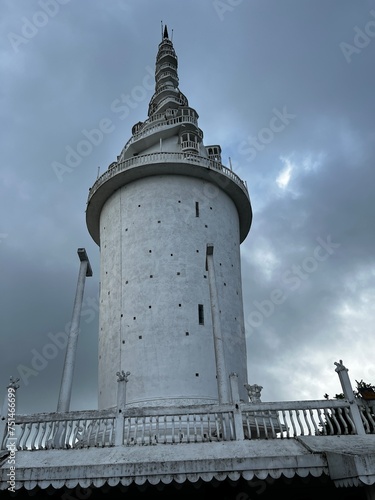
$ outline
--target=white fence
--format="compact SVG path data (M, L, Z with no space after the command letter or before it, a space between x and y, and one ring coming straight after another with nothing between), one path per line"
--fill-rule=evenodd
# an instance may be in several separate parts
M216 405L204 405L181 408L140 408L124 409L121 413L116 410L39 414L15 416L15 425L10 434L3 418L1 436L1 449L6 449L10 439L18 450L57 449L95 446L102 447L121 445L129 446L171 444L254 439L285 439L308 435L351 435L359 433L352 417L351 404L346 400L315 400L317 401L257 403ZM359 400L357 404L361 415L364 432L368 434L375 434L375 402L363 404Z

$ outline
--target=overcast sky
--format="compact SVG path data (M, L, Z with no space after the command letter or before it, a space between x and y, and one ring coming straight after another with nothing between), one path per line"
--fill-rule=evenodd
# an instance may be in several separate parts
M263 385L263 401L318 399L341 391L333 362L343 359L352 381L362 379L375 384L374 350L375 242L374 232L375 144L375 0L161 0L52 0L2 0L0 7L1 36L0 41L2 131L0 248L1 262L1 357L0 372L1 398L11 375L22 378L18 396L19 412L55 411L65 350L54 346L71 318L79 264L76 248L86 248L95 275L87 277L71 409L96 408L98 313L99 251L85 228L85 208L89 187L117 156L130 136L133 124L146 118L148 102L153 92L144 85L154 67L162 20L168 25L179 60L180 89L198 113L205 144L221 144L225 166L231 158L233 168L248 184L254 215L252 228L242 247L242 275L248 355L249 382ZM58 171L55 163L66 164L67 150L75 150L87 131L98 128L103 119L111 120L111 129L74 168ZM120 113L114 111L114 100L133 94L132 105Z

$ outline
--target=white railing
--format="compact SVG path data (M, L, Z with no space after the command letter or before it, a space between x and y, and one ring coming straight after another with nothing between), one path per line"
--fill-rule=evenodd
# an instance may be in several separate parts
M175 51L173 50L165 49L164 47L160 49L157 55L157 60L161 59L163 57L167 56L171 56L177 60L177 57Z
M156 68L155 72L156 76L157 76L159 72L165 69L169 68L173 69L176 73L176 65L168 62L164 62L166 63L159 64Z
M174 73L170 71L164 71L164 72L157 75L157 80L158 82L163 79L166 78L170 77L177 82L178 82L178 77L174 71Z
M187 115L183 115L176 117L171 117L166 119L163 114L159 114L159 119L163 118L165 122L157 123L151 126L146 126L151 122L155 120L145 122L143 126L142 125L142 130L134 134L127 142L122 150L122 154L126 151L129 145L141 139L161 130L167 129L174 125L185 123L192 123L198 127L198 122L196 118L192 116ZM201 137L203 134L201 132L197 134Z
M178 95L180 92L178 88L173 86L169 84L164 84L160 86L159 85L158 91L154 93L154 94L151 99L151 105L160 95L161 94L165 92L170 92L175 93Z
M181 98L181 97L174 96L171 94L169 94L159 102L155 103L152 98L152 102L150 103L149 110L150 110L149 114L154 113L155 109L160 108L166 103L170 101L174 103L176 103L181 106L188 106L188 101L186 97Z
M317 401L266 403L250 404L242 406L242 411L244 419L244 429L245 435L248 439L261 438L289 438L298 436L313 435L327 435L356 434L356 429L350 413L350 404L345 400L341 400L335 401L331 400Z
M5 433L2 440L2 449L6 448L7 441L16 439L16 446L18 450L28 450L76 448L86 446L97 446L101 447L114 445L115 416L113 412L86 411L82 412L70 412L66 414L50 413L52 414L38 414L26 416L17 416L14 432L9 434Z
M1 449L6 449L10 439L19 450L58 449L92 447L151 445L258 439L287 439L303 436L350 435L360 434L353 421L351 404L346 400L315 400L298 402L293 401L281 402L214 405L203 405L178 408L124 408L121 412L116 410L37 414L15 417L15 426L12 435L8 434L5 426L0 437ZM375 434L375 405L364 404L357 400L355 404L360 408L365 434Z
M361 404L358 405L362 420L364 428L366 433L369 434L375 433L375 401L368 401L368 402Z
M193 149L191 150L199 151L199 143L194 141L182 141L181 144L181 148L183 151Z
M220 163L198 155L186 153L169 153L160 152L156 153L151 153L143 155L135 156L121 162L116 163L96 180L89 192L88 203L100 186L101 186L110 179L122 172L128 169L147 164L158 163L171 163L180 162L184 163L188 162L215 171L219 171L226 176L233 180L244 192L248 197L248 192L245 183L231 170L224 166Z
M212 406L191 408L183 408L178 410L158 409L147 409L140 415L140 410L136 411L134 416L124 414L123 431L123 438L120 443L126 445L166 444L220 441L229 441L235 439L234 421L232 407L228 408L224 406Z

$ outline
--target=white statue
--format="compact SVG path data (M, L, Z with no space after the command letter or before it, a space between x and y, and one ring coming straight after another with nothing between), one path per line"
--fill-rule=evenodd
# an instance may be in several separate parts
M261 391L263 388L262 386L255 384L252 385L248 384L244 384L245 387L248 393L249 398L251 403L261 403Z

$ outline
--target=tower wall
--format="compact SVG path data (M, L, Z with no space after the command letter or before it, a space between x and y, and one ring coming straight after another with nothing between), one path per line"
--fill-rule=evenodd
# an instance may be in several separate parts
M237 208L231 198L221 189L205 180L181 175L153 175L133 181L119 188L107 199L100 213L101 277L99 342L99 409L116 405L116 372L122 370L131 372L127 386L127 405L174 405L217 402L218 398L208 278L206 268L206 244L214 244L214 259L222 332L224 341L227 373L238 372L241 395L246 400L243 384L247 382L246 355L241 284L240 249L240 226Z

